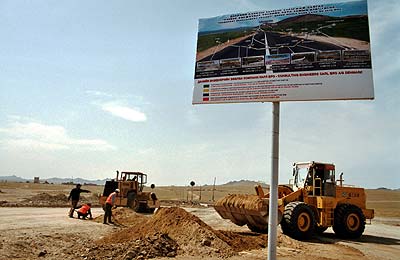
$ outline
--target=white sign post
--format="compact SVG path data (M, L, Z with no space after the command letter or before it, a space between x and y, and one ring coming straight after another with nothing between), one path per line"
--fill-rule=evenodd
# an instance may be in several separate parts
M199 20L199 25L193 95L192 104L210 104L254 102L273 102L272 166L270 196L268 254L269 259L276 259L276 240L278 204L279 124L280 102L289 101L359 100L374 99L369 33L367 0L362 1L305 6L267 11L259 11L225 15Z
M276 260L277 231L278 221L278 191L279 161L279 132L280 110L280 102L273 102L273 110L272 141L272 160L270 185L269 213L268 232L268 260Z

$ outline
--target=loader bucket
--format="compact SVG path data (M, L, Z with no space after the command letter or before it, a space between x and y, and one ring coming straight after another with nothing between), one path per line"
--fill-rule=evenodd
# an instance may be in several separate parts
M256 195L233 194L225 197L217 201L214 205L215 210L217 211L222 218L231 220L235 224L241 226L247 224L250 229L254 231L266 231L268 227L268 221L269 199L265 198L261 198Z

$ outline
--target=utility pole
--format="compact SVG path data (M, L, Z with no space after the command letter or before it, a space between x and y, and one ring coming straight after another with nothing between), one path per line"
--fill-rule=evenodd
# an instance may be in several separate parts
M212 200L214 203L215 199L214 194L215 191L216 177L214 177L214 180L212 194Z
M202 187L203 186L199 185L200 190L199 193L199 201L200 203L202 196L201 198L202 192Z

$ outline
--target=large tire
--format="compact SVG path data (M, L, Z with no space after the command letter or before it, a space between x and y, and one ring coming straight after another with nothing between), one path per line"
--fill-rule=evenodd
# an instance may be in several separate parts
M321 234L322 234L329 228L327 227L316 226L315 229L315 233L320 235Z
M355 205L349 204L342 204L337 206L334 212L334 222L333 229L336 235L341 238L352 238L350 239L358 238L362 235L365 229L365 217L361 209Z
M268 232L268 225L264 226L266 227L255 226L251 224L248 223L247 226L252 232L260 233L265 234L269 233Z
M303 240L311 238L314 233L316 224L314 213L311 207L305 203L297 201L298 202L292 202L285 206L285 208L281 222L281 226L283 233L295 239L299 240Z
M136 212L141 212L141 207L139 202L136 198L134 199L133 199L131 203L128 206Z
M154 213L155 209L156 208L149 208L148 206L147 211L147 213Z
M136 195L135 191L129 191L127 194L127 206L133 209L134 207L134 203L136 196Z

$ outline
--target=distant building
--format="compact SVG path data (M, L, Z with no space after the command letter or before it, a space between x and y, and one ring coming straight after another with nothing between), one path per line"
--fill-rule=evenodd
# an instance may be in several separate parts
M40 181L39 177L34 177L34 183L40 183Z

